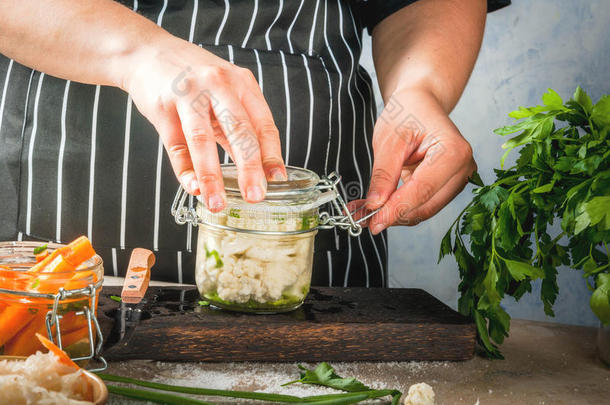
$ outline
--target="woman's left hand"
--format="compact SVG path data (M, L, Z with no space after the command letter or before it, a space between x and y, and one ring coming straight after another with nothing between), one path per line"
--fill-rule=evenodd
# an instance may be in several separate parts
M380 211L370 218L365 225L369 226L374 235L393 225L414 225L433 216L462 191L476 167L470 144L466 141L433 94L428 91L415 88L406 88L395 91L387 103L375 126L373 139L374 161L371 183L366 200L351 201L349 205L350 211L366 203L367 212L381 207ZM400 179L404 183L398 188Z

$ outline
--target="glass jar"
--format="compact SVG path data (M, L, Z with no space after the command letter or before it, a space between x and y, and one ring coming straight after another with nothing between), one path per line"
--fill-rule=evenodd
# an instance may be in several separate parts
M14 356L28 356L43 348L34 334L39 333L49 338L65 351L75 361L92 359L101 351L101 332L96 320L97 304L102 285L104 272L102 259L97 255L90 259L74 271L42 272L30 271L36 263L34 249L44 244L37 242L0 242L0 354ZM48 244L49 253L64 245Z
M237 168L233 165L221 165L227 198L227 206L222 212L211 213L200 200L196 203L180 188L173 204L172 213L179 224L189 223L198 226L198 240L195 275L197 286L203 299L218 307L235 311L261 313L274 313L294 310L302 304L310 288L313 261L314 239L319 229L327 229L336 226L349 230L353 236L362 232L359 223L353 220L350 214L332 216L325 212L320 213L320 208L323 204L332 203L337 213L347 212L346 206L337 189L340 178L334 174L321 178L313 172L304 168L287 167L287 181L269 182L265 200L255 204L246 203L241 196L237 180Z

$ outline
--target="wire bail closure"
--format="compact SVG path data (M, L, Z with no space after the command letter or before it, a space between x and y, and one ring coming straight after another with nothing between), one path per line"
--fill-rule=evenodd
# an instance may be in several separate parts
M0 288L0 293L14 295L53 300L53 305L51 310L46 313L46 326L48 338L60 348L63 350L61 334L61 320L63 316L59 314L59 308L60 302L72 297L89 297L91 301L91 307L96 309L97 301L97 292L102 286L102 279L96 283L80 289L68 290L59 287L57 294L47 294L24 291L9 290ZM104 371L107 367L107 362L101 354L103 343L103 337L99 323L95 314L89 307L84 306L82 310L74 313L78 316L84 316L87 322L90 351L87 355L71 359L74 361L89 360L94 359L101 363L101 367L88 369L90 372ZM57 342L53 337L53 328L55 327ZM98 342L94 344L94 332Z
M279 235L298 234L310 232L322 229L331 229L336 228L347 230L351 236L356 237L362 233L362 222L367 220L380 210L375 210L356 220L354 219L354 215L363 209L364 205L351 212L348 209L347 205L338 188L341 178L337 173L333 172L327 176L322 176L316 188L320 191L329 191L335 196L329 201L338 213L345 213L345 215L332 215L324 211L319 213L319 222L318 226L306 230L292 231L270 231L246 230L215 224L208 224L200 218L194 205L194 199L180 185L173 201L171 209L171 213L174 217L177 224L182 225L198 226L200 224L204 224L224 229L255 234L274 235ZM187 204L187 198L190 198Z

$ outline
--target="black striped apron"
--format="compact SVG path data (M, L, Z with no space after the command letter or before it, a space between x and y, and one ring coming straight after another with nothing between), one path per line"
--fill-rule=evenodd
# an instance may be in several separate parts
M153 278L166 281L194 282L195 236L188 227L176 225L169 211L177 185L168 158L153 127L136 109L128 95L116 88L86 85L63 80L33 70L0 56L0 205L0 239L29 238L66 242L81 234L88 235L104 259L107 275L123 275L133 246L155 249L158 259ZM271 109L280 133L286 164L312 169L320 175L336 171L343 175L343 191L349 200L361 198L367 189L372 167L371 139L375 116L371 79L359 64L362 30L349 2L340 0L141 0L122 2L177 36L195 43L219 56L253 72ZM386 286L387 241L385 233L374 237L367 229L356 239L342 231L319 231L316 238L313 285ZM219 150L221 162L229 157Z

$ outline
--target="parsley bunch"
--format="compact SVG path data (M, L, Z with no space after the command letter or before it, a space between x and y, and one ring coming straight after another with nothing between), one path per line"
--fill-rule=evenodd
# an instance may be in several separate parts
M476 172L470 182L477 185L474 198L460 214L442 240L439 261L446 255L452 254L458 263L460 276L458 309L461 313L472 317L477 325L479 342L490 357L503 358L498 347L509 333L510 315L499 305L506 294L518 300L532 289L531 281L542 279L540 297L547 315L554 316L552 307L558 295L557 274L558 266L565 265L581 271L593 293L590 302L591 308L603 324L610 324L610 271L609 267L610 213L610 95L605 95L596 103L579 87L567 103L552 89L542 96L543 105L527 108L521 107L508 115L520 122L494 130L500 136L519 133L502 145L506 151L501 160L501 169L495 169L496 181L486 187ZM504 161L511 150L521 146L515 165L505 170ZM551 225L556 221L560 222L560 227Z

